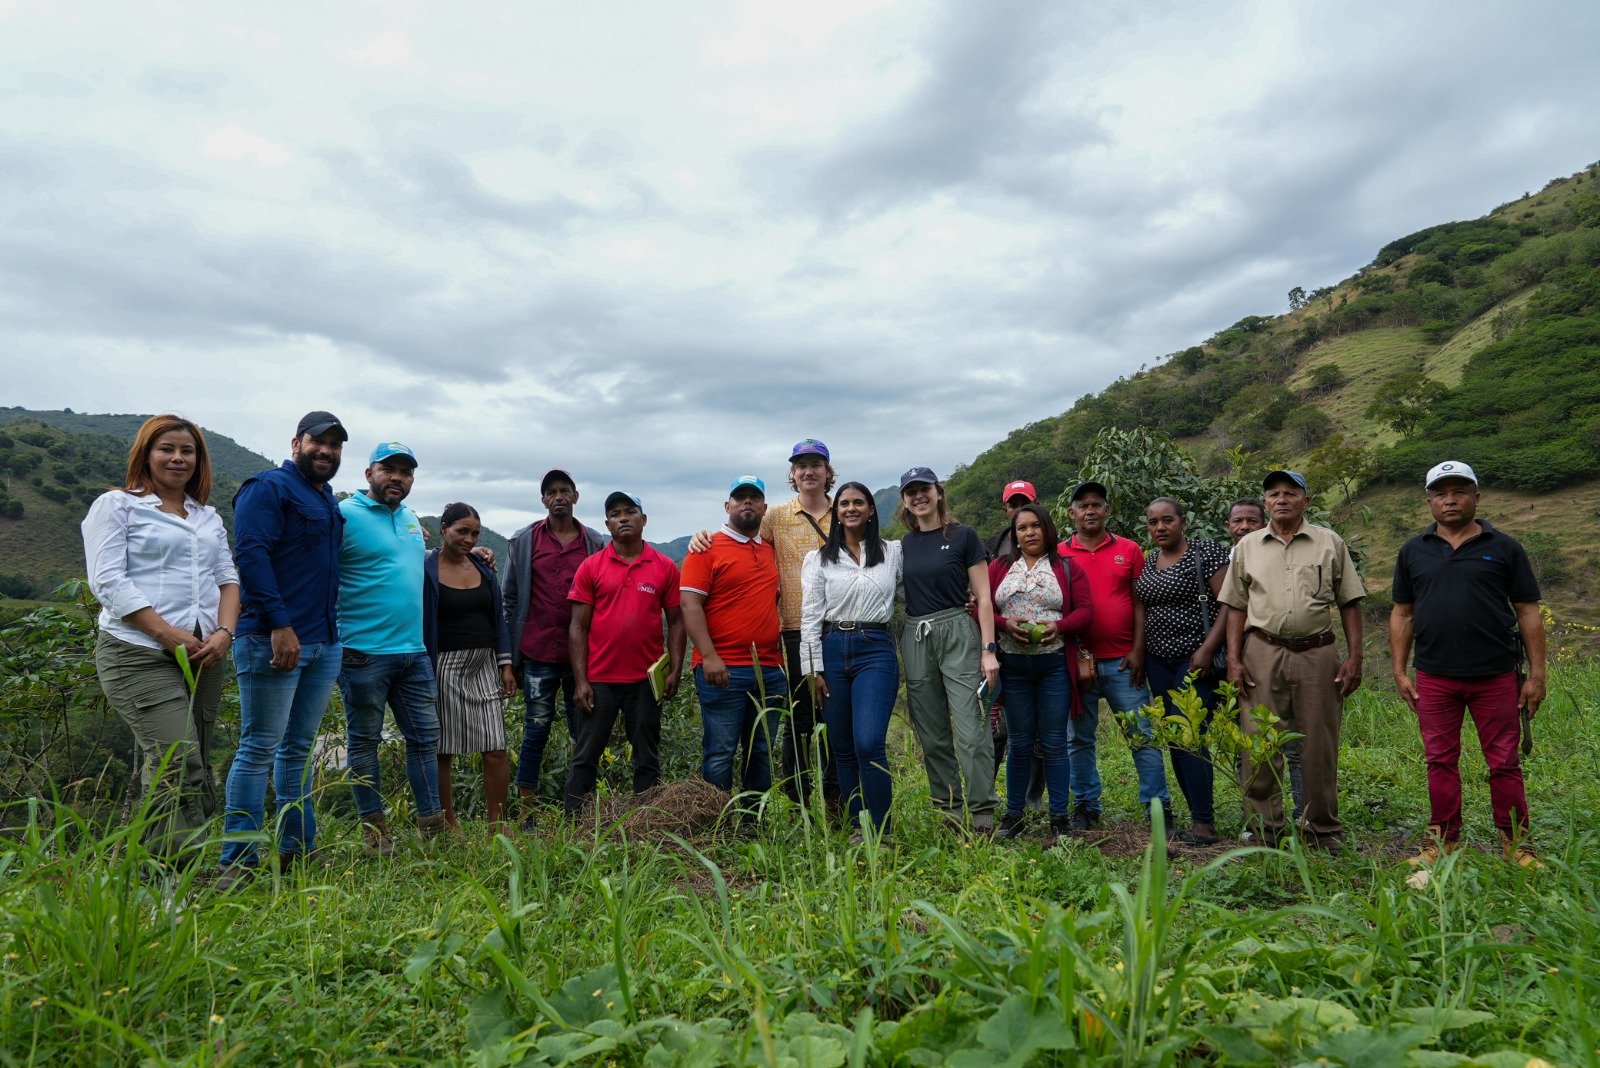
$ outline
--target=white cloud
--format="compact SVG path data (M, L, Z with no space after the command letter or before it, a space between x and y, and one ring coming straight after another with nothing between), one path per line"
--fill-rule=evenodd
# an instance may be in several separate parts
M247 129L236 123L228 123L212 131L200 144L200 151L211 158L232 162L253 162L265 167L278 167L289 161L290 153L288 149L253 131Z

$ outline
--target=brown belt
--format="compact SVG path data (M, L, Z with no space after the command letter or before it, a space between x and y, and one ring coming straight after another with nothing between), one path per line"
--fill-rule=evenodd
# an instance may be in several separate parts
M1287 638L1276 636L1258 628L1252 628L1247 632L1273 645L1294 652L1302 652L1333 644L1336 636L1330 630L1317 635L1299 638Z

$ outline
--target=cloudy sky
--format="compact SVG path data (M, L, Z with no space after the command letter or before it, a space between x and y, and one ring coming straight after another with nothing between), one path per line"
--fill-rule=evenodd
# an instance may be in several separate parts
M339 488L356 488L366 452L381 437L411 442L423 461L412 503L425 512L465 498L502 532L528 521L545 468L571 467L591 521L610 487L643 493L657 539L716 522L728 478L750 470L781 486L788 446L806 435L827 441L842 475L884 486L915 462L946 472L1014 429L1249 314L1281 312L1290 286L1328 284L1354 271L1388 240L1432 223L1474 216L1600 158L1599 4L1575 3L897 3L821 0L798 3L61 3L0 0L0 404L117 412L175 409L278 459L307 408L333 409L354 435Z

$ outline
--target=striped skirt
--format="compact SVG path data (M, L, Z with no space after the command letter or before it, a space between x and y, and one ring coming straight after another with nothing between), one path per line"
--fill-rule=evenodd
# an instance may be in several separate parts
M436 661L440 731L439 753L445 755L479 753L506 749L504 713L507 701L501 694L499 669L495 649L485 648L441 652Z

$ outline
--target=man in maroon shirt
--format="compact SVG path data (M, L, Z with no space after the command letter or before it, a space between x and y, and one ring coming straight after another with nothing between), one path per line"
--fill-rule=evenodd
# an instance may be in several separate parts
M516 532L510 540L502 603L513 647L513 667L522 682L526 706L524 732L517 770L519 796L530 799L538 794L540 771L555 714L557 689L561 690L571 735L575 681L570 664L568 631L573 611L568 597L575 574L583 560L603 547L603 536L577 522L573 511L580 497L571 474L556 468L543 475L539 491L548 516Z

